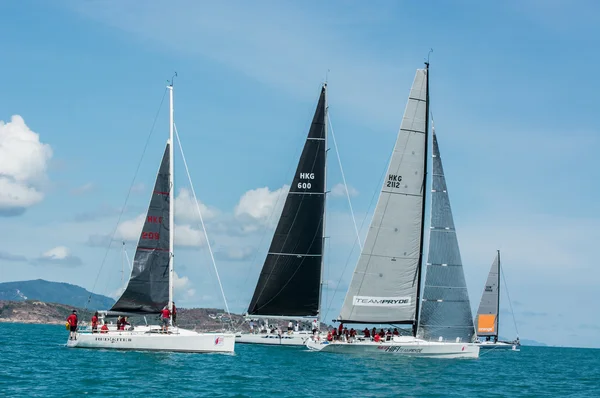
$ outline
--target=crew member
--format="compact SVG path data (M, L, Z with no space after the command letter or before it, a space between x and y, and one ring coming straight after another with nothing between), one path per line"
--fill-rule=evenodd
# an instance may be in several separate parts
M98 321L98 312L95 312L91 319L92 331L92 333L97 333Z
M161 312L162 316L162 331L166 333L167 331L168 333L168 327L171 313L167 306L165 306Z
M69 325L70 334L69 337L70 340L76 340L77 338L76 332L77 328L78 319L76 310L73 310L71 314L67 317L67 321Z

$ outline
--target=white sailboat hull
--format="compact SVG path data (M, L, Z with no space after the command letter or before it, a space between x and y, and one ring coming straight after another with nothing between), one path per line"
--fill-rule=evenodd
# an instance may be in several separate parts
M235 335L231 333L200 333L186 329L172 328L168 334L159 333L161 327L138 327L131 331L110 331L106 333L77 333L77 340L67 340L67 347L72 348L106 349L127 350L152 351L186 352L195 353L211 353L215 352L234 353Z
M364 341L350 342L316 342L312 340L306 342L307 348L317 351L336 353L373 355L399 355L415 357L446 358L479 358L479 345L471 343L437 342L432 342L410 337L401 336L385 342Z
M481 349L490 349L515 350L515 351L520 349L520 344L516 344L511 342L504 342L500 341L496 342L488 341L483 341L479 343L476 344L479 345Z
M312 332L294 332L290 334L286 333L279 335L275 333L261 333L257 334L249 333L237 333L235 336L236 343L249 344L279 345L290 346L305 346L307 341L312 339Z

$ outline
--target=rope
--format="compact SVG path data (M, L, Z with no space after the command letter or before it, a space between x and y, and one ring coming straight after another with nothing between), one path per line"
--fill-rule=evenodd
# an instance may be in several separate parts
M179 146L183 161L190 185L196 206L200 219L201 225L203 230L214 269L218 282L228 316L231 322L231 315L221 281L216 264L214 256L207 233L201 210L199 205L193 184L191 178L185 156L183 150L181 141L178 132L176 125L174 123L174 128L176 136Z
M518 339L519 335L519 334L513 309L512 305L512 301L511 301L507 285L503 270L504 269L500 268L501 273L504 284L504 287L506 291L508 300L515 329L517 336Z

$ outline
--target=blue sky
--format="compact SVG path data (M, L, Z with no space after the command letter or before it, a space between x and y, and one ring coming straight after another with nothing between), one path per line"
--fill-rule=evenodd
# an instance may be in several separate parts
M78 284L90 289L103 294L115 294L121 283L120 250L111 249L100 272L108 235L112 235L168 80L176 69L175 103L176 118L197 194L205 209L208 231L232 311L245 310L268 245L279 192L289 183L311 119L321 82L328 72L330 114L359 222L373 210L373 199L397 134L413 75L431 49L431 102L473 307L477 306L496 249L500 249L521 336L559 345L598 346L597 291L600 280L595 249L600 223L595 153L600 140L597 118L600 90L598 47L600 43L600 6L593 1L530 0L499 2L463 1L428 3L403 1L257 2L148 1L46 2L26 1L1 3L0 43L2 50L0 108L0 281L41 278ZM178 211L177 300L182 306L223 306L194 212ZM358 252L350 253L354 237L345 197L333 194L329 200L326 308L332 302L327 319L337 316ZM164 102L117 232L133 256L137 217L143 213L167 136L168 114ZM187 180L177 156L178 208L191 209ZM328 181L331 189L342 180L336 160L330 157ZM513 337L514 329L505 313L501 333ZM8 130L22 138L18 141L8 139ZM330 300L339 280L339 292Z

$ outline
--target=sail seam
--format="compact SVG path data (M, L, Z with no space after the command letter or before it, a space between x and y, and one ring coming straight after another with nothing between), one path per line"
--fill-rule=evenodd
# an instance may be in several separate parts
M323 255L321 254L310 254L292 253L278 253L268 252L268 255L275 255L288 256L315 257L320 257Z

